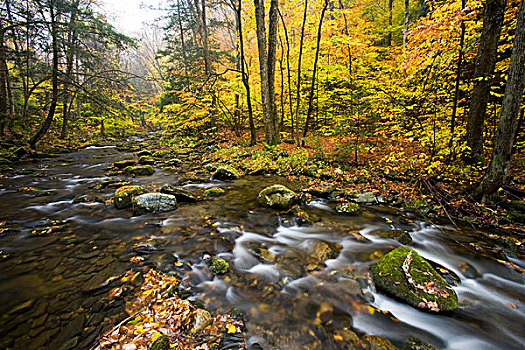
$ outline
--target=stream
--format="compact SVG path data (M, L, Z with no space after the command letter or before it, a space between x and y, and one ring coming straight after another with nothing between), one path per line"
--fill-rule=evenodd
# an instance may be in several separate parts
M523 246L497 245L473 228L456 229L450 225L432 226L399 209L381 205L364 207L357 217L335 213L335 202L317 197L302 208L312 217L313 225L300 226L276 211L259 206L255 200L261 188L278 183L298 191L304 186L279 177L247 176L231 182L210 180L184 184L183 188L197 193L211 187L222 187L226 195L193 203L181 203L175 211L135 216L128 210L117 210L110 201L118 185L128 182L154 189L166 184L178 184L182 175L165 171L156 165L154 175L134 178L117 175L109 177L106 172L112 163L134 156L114 146L93 146L54 159L31 163L18 163L0 179L0 349L88 349L95 344L99 336L127 317L123 299L109 299L111 287L108 278L125 273L136 265L129 260L137 256L144 258L143 264L165 272L177 272L184 280L182 284L192 299L201 301L212 314L238 308L246 315L246 345L259 344L265 349L343 349L340 329L348 328L359 334L379 335L399 347L411 336L425 340L439 349L525 349L525 276L508 265L525 267ZM459 298L459 308L446 314L433 314L418 310L374 290L367 275L369 265L401 243L380 236L378 232L400 228L409 232L413 240L409 246L447 273ZM232 271L224 276L215 276L208 271L209 259L217 255L230 263ZM316 255L321 243L339 247L335 253L322 261Z

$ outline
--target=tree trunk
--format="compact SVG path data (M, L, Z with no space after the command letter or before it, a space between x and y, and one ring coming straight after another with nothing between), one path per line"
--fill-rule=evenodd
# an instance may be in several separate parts
M406 49L406 42L408 30L409 18L409 0L405 0L404 3L404 19L403 38L403 49Z
M243 37L242 24L242 0L238 0L238 7L236 8L237 18L237 22L239 39L240 47L241 69L242 80L246 91L246 96L249 116L250 138L250 147L257 143L255 129L253 118L253 111L251 101L251 92L249 84L249 78L245 71L244 45Z
M474 193L474 198L479 199L488 196L497 191L505 182L510 161L518 123L518 118L522 96L525 88L525 1L522 0L520 5L515 36L508 73L507 82L494 146L491 161L483 178L479 186Z
M313 99L315 87L318 59L319 54L321 37L322 33L322 26L325 13L328 6L328 0L326 0L322 9L321 16L318 28L316 50L314 63L310 90L308 107L307 114L303 131L303 139L302 144L304 147L304 138L306 137L311 116L313 109Z
M391 46L392 42L392 33L391 28L393 23L392 22L393 3L393 0L388 0L388 9L389 11L388 16L389 14L388 21L389 27L388 32L389 30L386 40L386 46Z
M464 44L465 34L466 28L463 20L461 23L461 29L459 50L456 71L455 87L454 92L453 105L451 118L450 133L449 148L451 152L453 148L454 144L455 125L456 119L457 108L459 96L459 91L461 80L462 63L463 55ZM466 0L462 0L462 11L466 5Z
M73 101L71 92L68 91L70 84L72 80L71 75L73 71L75 52L75 47L77 38L76 21L77 12L78 12L79 1L77 0L72 5L71 15L68 28L69 30L67 41L66 66L66 72L63 87L64 92L63 117L63 121L61 131L59 138L64 140L67 136L67 130L69 121L71 105Z
M49 0L48 4L50 13L51 23L52 54L52 96L47 116L43 124L36 134L31 139L29 142L31 148L34 149L36 145L48 130L53 120L58 98L58 67L59 55L58 40L57 25L55 15L55 5L54 0Z
M297 70L298 72L296 88L296 94L297 92L296 101L296 108L295 112L296 122L296 139L297 147L300 147L300 140L299 117L300 96L301 76L301 63L303 46L304 38L305 27L307 14L308 4L308 0L305 0L303 18L302 26L301 31L300 44L298 62L298 66Z
M9 117L8 104L7 79L8 70L7 69L6 55L4 41L4 35L5 33L4 28L1 27L3 21L0 21L0 136L4 136L4 129L7 123Z
M290 116L290 120L292 135L292 139L293 137L294 126L293 113L292 97L291 84L291 80L290 57L290 45L289 41L287 28L285 24L284 19L280 11L279 12L279 16L280 16L284 31L286 40L287 48L287 70L288 90L289 102Z
M503 22L506 0L487 0L485 4L483 26L479 48L475 59L474 82L474 86L471 98L467 126L467 145L470 149L470 153L466 158L467 163L475 163L482 162L484 158L483 149L483 134L485 115L488 101L491 82L497 59L497 51L499 38Z
M275 80L276 58L277 41L278 21L278 7L279 5L278 0L271 0L270 6L269 17L268 46L268 90L269 112L270 134L268 138L269 142L268 145L274 145L280 143L279 126L279 122L276 103L275 100Z
M278 6L277 0L272 0L270 10L269 23L268 52L266 45L265 13L263 0L254 0L255 7L256 27L257 40L259 55L259 59L261 83L261 93L265 134L265 140L269 145L273 145L279 143L279 138L277 122L277 116L275 106L274 86L275 68L275 55L277 27L276 19L277 13L276 6Z

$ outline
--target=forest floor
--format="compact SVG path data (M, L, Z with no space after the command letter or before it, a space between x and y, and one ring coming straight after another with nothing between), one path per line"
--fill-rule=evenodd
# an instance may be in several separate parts
M459 156L452 159L441 156L428 157L429 150L422 147L418 142L394 137L360 138L356 152L356 138L345 136L318 136L310 137L303 148L299 148L290 140L285 140L280 145L269 147L259 141L256 146L248 147L249 134L245 134L239 137L229 130L221 130L217 138L216 151L208 154L209 161L230 163L240 168L246 173L274 173L307 182L312 187L325 187L333 185L339 189L344 189L346 194L372 192L376 195L395 205L410 209L431 222L438 218L448 218L454 225L467 224L478 225L482 227L507 229L521 234L525 233L525 156L521 154L514 154L509 172L509 183L488 201L481 203L474 201L470 195L470 189L479 182L484 172L484 166L465 166ZM257 140L263 139L262 133Z

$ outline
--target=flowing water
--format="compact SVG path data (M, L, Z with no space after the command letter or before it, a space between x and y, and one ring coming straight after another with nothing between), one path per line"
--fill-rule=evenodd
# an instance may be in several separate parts
M275 177L250 176L231 182L206 181L183 186L188 190L197 192L214 185L226 189L226 196L191 204L182 204L173 212L135 216L128 210L118 210L109 202L118 181L142 185L150 188L179 182L181 176L158 169L153 176L133 178L113 176L113 183L105 174L110 164L132 155L107 146L89 148L40 163L20 164L0 179L0 349L89 349L101 334L126 317L123 300L108 298L111 286L107 279L137 266L129 261L134 256L143 256L145 265L167 272L176 271L184 280L183 286L212 312L226 312L235 307L246 313L246 344L258 343L265 349L342 349L340 331L346 327L359 334L379 335L400 346L410 336L420 337L440 349L523 349L525 342L525 277L505 262L524 267L522 246L504 242L499 246L474 229L431 226L397 209L381 206L366 207L358 216L344 216L334 212L335 203L317 198L304 207L314 222L311 226L298 226L286 216L257 205L255 199L259 190L277 182L298 190L303 186ZM373 290L367 275L368 265L400 244L395 240L381 238L377 233L395 228L409 231L413 239L412 247L447 274L459 297L459 308L447 314L432 314L418 310ZM208 271L210 256L219 256L230 262L233 271L224 276L215 276ZM327 259L320 258L317 253L327 247L336 247ZM173 255L185 264L174 264Z

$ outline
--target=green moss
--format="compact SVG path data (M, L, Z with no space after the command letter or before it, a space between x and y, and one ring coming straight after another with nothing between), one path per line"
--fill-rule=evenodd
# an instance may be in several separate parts
M143 166L129 166L125 168L124 167L123 173L130 176L146 176L151 175L155 172L154 168L150 165L145 165Z
M220 180L231 180L240 178L240 173L234 168L230 166L226 165L227 166L221 166L217 168L213 175L213 178Z
M212 187L214 188L210 188L204 191L203 196L206 197L215 197L220 196L225 194L225 190L221 188L217 187Z
M143 194L147 192L147 190L140 186L123 186L116 190L114 197L114 201L116 208L121 209L132 206L131 205L133 197Z
M424 259L415 251L407 247L400 247L385 255L370 267L370 271L374 282L377 288L402 300L414 307L429 309L427 302L436 302L440 311L447 311L455 309L457 305L457 295L451 286L432 268L428 262ZM428 285L433 282L433 287L437 290L442 291L442 293L429 294L423 289L415 288L409 284L407 277L403 271L402 266L409 252L412 252L412 260L409 268L409 272L415 284L423 286Z
M215 274L220 275L224 274L228 272L230 267L229 266L228 261L227 263L224 259L218 258L213 258L211 262L210 271Z
M288 208L297 202L297 197L296 193L286 187L282 185L272 185L262 190L257 197L257 201L261 204L265 206L277 209L286 209Z

